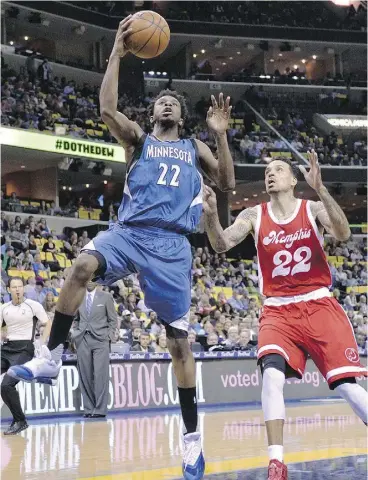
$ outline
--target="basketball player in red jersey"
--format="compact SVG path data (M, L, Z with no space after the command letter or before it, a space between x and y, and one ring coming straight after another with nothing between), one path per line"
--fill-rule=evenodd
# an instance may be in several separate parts
M287 468L283 461L283 428L285 417L283 390L286 377L302 377L308 353L327 381L331 390L335 390L349 403L356 414L367 424L368 393L356 383L355 377L367 375L367 369L361 366L353 330L348 318L342 308L329 292L331 281L330 271L324 254L322 234L325 230L339 241L346 241L350 236L349 224L342 210L330 195L323 183L316 153L312 151L308 154L310 169L299 167L308 183L316 192L321 201L316 202L298 199L294 195L294 188L297 183L297 170L288 160L274 160L267 167L265 173L266 189L271 201L242 211L232 226L223 231L218 219L216 197L213 191L207 186L203 205L208 236L215 252L225 252L241 242L249 233L253 234L258 252L259 268L259 289L266 298L260 321L258 348L258 358L263 376L262 395L262 405L268 437L270 463L268 470L268 480L287 480Z

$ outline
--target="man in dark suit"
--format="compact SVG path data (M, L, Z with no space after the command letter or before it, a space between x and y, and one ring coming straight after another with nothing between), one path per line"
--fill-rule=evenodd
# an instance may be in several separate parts
M154 348L150 346L151 339L149 333L145 331L141 331L139 339L139 343L132 346L130 350L132 352L150 353L154 353L155 349Z
M88 282L86 296L78 311L72 333L72 339L75 344L77 352L77 363L80 379L80 383L85 412L84 417L91 418L106 417L109 389L109 364L110 342L116 342L117 324L117 314L111 294L97 289L93 282Z

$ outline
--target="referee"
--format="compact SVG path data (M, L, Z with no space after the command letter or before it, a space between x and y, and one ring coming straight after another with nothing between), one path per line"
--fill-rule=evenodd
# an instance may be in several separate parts
M24 298L24 286L22 278L18 277L11 277L8 283L8 290L11 296L11 301L1 305L1 313L2 327L6 327L7 331L6 339L2 345L1 354L1 374L5 373L11 366L25 363L33 358L34 354L34 347L33 343L35 335L37 321L42 326L48 326L44 330L43 339L45 339L51 327L47 314L41 304L35 301ZM24 413L21 407L19 394L15 387L18 381L6 374L1 384L1 397L9 409L13 417L13 421L9 427L4 433L4 435L14 435L24 430L28 427Z

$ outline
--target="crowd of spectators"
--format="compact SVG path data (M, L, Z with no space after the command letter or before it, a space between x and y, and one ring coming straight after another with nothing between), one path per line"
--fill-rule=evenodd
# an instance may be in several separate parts
M281 6L278 2L271 1L253 2L187 2L171 2L166 10L162 5L162 1L158 4L151 2L150 8L164 15L167 19L176 20L258 25L299 27L311 29L321 28L328 29L362 30L366 28L366 13L363 4L356 9L352 6L344 8L344 14L341 18L322 2L314 1L284 1ZM126 2L105 1L107 2L63 2L105 15L121 17L133 12L127 8Z
M98 103L99 88L85 84L78 88L73 81L68 81L64 78L44 81L36 79L32 82L28 75L16 75L9 70L2 83L2 124L20 128L52 133L58 128L63 128L66 134L72 137L86 139L97 139L108 142L115 142L100 117ZM261 87L251 87L244 93L244 98L261 111L267 119L274 123L277 129L298 151L305 152L312 147L317 151L321 163L332 165L352 165L361 166L367 164L366 142L356 142L353 146L349 146L333 133L327 137L321 137L313 126L311 117L307 118L301 113L304 107L310 111L341 112L346 110L347 96L334 91L326 93L322 92L317 96L309 97L307 105L293 96L294 104L285 98L285 94L266 95ZM230 129L229 134L232 148L240 153L240 161L248 163L267 162L272 151L289 151L288 146L281 140L267 130L262 131L259 125L255 124L255 129L250 128ZM209 103L203 98L193 107L188 96L185 92L190 115L181 134L189 137L198 138L205 142L214 150L215 146L214 139L208 131L204 119ZM144 97L132 98L125 94L121 95L118 102L118 109L138 123L146 131L151 130L146 108L153 99L153 94L149 92ZM245 114L246 108L241 100L235 104L234 113L238 118ZM67 208L68 215L73 208ZM355 108L349 104L347 108Z
M237 349L256 352L260 310L263 299L258 288L258 264L257 257L245 260L227 258L225 254L212 253L207 247L193 249L192 283L192 299L190 311L190 330L188 339L194 351L231 350ZM57 298L74 259L78 256L80 249L90 241L87 230L80 233L67 229L61 234L49 229L44 218L36 223L31 215L22 223L20 217L8 217L3 212L1 216L2 237L1 256L2 261L1 280L1 302L9 301L6 285L10 275L24 276L26 296L43 304L51 320L53 320ZM364 348L367 337L367 305L366 294L360 292L367 284L367 264L366 241L357 237L345 243L327 240L325 248L331 270L333 281L332 290L334 295L345 309L354 329L359 346ZM131 275L111 286L103 288L114 296L119 320L119 326L113 351L158 352L167 353L165 330L159 322L156 313L146 306L137 275ZM69 351L73 351L72 345L68 345Z

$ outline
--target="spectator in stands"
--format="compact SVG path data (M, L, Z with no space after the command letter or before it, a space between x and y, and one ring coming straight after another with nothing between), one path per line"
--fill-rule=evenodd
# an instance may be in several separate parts
M251 344L250 343L251 337L251 333L249 329L243 329L240 333L239 337L238 346L242 349L250 349L254 346Z
M169 351L167 347L167 341L166 334L160 334L156 341L156 345L155 349L156 353L169 353Z
M35 273L36 276L38 276L40 271L46 271L46 268L43 263L42 263L40 254L37 253L34 257L33 265L33 269Z
M347 310L354 310L357 306L357 300L355 292L352 289L346 297L345 296L344 304L344 308Z
M49 293L46 293L45 299L43 303L43 306L51 322L53 321L55 313L56 304L54 294L51 292L47 292Z
M209 350L212 349L209 347L213 347L216 346L220 344L220 341L218 335L214 332L213 332L207 337L206 342L206 344Z
M239 336L238 327L234 325L235 326L230 326L227 333L227 338L224 343L227 346L231 347L235 347L237 344L239 340Z
M143 330L140 334L139 339L139 343L131 347L130 351L132 352L153 353L155 352L154 348L150 346L150 341L151 341L149 333Z
M46 296L46 292L44 290L44 284L42 280L37 280L36 282L35 289L36 293L35 296L35 300L42 304L45 300Z
M27 283L24 288L24 293L26 298L37 301L36 282L36 278L34 277L30 277L29 279L28 277Z
M49 237L48 235L47 241L43 246L42 251L44 252L48 252L54 254L57 252L56 246L55 245L53 241L53 237L50 235Z
M237 311L245 309L244 308L243 304L238 298L238 291L234 289L232 293L232 297L229 299L228 299L227 303L231 306L233 310Z
M1 231L3 236L9 229L9 224L7 219L5 215L5 212L2 211L1 214Z

